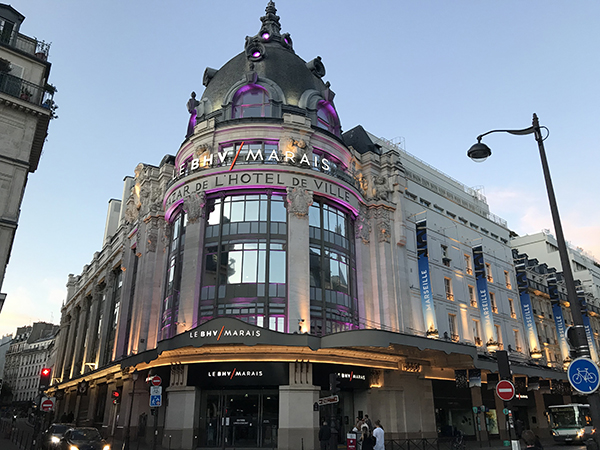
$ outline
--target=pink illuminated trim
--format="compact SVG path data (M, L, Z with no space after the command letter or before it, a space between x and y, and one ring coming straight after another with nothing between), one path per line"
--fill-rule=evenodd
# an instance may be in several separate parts
M262 38L265 40L269 40L270 36L271 35L267 32L266 32L262 34Z

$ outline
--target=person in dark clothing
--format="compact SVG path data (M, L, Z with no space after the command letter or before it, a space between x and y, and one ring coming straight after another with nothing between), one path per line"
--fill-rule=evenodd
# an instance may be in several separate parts
M319 436L320 446L321 450L328 450L329 446L329 441L331 437L331 430L327 422L325 420L319 430Z
M361 446L361 450L374 450L375 440L372 435L367 424L363 424L361 429L362 433L360 438Z
M525 430L522 434L522 438L525 442L527 450L543 450L542 444L532 430Z

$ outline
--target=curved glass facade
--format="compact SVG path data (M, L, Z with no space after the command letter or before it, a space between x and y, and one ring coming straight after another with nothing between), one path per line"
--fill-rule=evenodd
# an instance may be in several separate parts
M309 209L310 267L310 292L311 334L320 335L359 328L356 286L355 252L352 222L350 215L332 205L315 201Z
M185 233L187 221L187 216L181 209L172 224L170 244L168 250L169 254L164 298L162 307L161 324L161 339L166 339L176 335L176 326L182 271L182 264L185 239Z
M277 193L230 195L209 199L207 206L204 259L198 317L198 325L218 316L233 316L251 324L285 332L285 318L287 311L286 273L287 225L287 212L284 205L284 197Z

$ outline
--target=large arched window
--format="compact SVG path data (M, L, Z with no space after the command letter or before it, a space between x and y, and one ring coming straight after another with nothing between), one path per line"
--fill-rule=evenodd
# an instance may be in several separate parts
M233 316L248 323L286 333L287 297L286 284L287 212L285 208L283 194L241 193L208 199L207 207L208 213L205 235L204 263L199 308L199 325L217 316Z
M339 120L337 114L333 105L329 102L322 100L317 103L317 126L330 132L338 136L340 131Z
M242 88L237 91L233 99L232 118L263 117L271 117L271 106L269 96L266 90L260 86L253 84L242 87Z

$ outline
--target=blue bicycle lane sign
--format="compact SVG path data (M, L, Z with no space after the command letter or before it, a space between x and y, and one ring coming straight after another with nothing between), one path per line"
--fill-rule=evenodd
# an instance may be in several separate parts
M581 357L572 361L568 368L568 379L573 388L584 394L590 394L596 391L600 385L600 371L597 365L589 358Z

